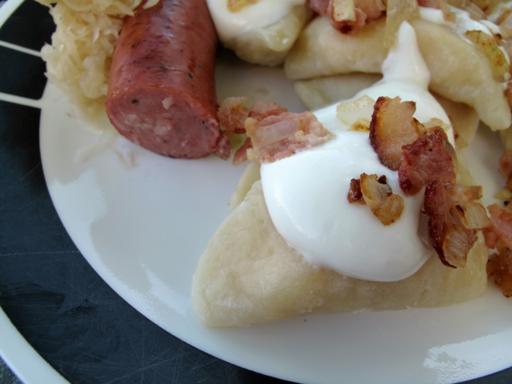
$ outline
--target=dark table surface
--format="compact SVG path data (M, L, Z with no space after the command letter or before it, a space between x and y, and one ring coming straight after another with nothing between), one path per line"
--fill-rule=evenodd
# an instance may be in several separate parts
M206 354L182 342L150 322L127 304L101 280L88 264L71 241L62 226L50 200L43 177L39 153L38 138L39 109L0 102L0 305L25 337L46 360L66 378L74 383L285 383L231 365ZM0 47L0 91L35 99L40 97L45 86L44 65L39 58ZM50 38L53 26L45 8L31 0L25 2L0 30L0 40L37 50ZM510 370L470 383L512 383L512 374ZM16 380L0 361L0 383L16 383Z

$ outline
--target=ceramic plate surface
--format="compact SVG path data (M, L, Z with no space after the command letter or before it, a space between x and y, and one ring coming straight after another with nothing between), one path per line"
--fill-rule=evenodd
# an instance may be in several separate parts
M67 100L52 86L46 89L41 120L41 153L48 187L57 211L70 235L88 261L107 283L133 306L164 329L196 347L235 364L266 374L299 382L336 383L342 377L355 382L407 383L442 383L459 381L484 375L510 366L512 362L512 306L492 287L481 299L459 305L438 309L421 309L386 312L308 316L261 326L241 329L215 330L204 328L198 321L191 307L190 294L192 277L199 258L209 239L228 213L228 202L243 168L214 158L191 161L165 158L136 147L114 133L101 134L77 118ZM285 79L279 69L265 69L223 60L218 67L217 76L219 99L229 95L245 95L276 99L294 111L302 108L293 91L292 84ZM473 155L467 155L467 162L475 175L482 176L487 188L487 199L495 193L499 179L495 170L499 154L497 138L482 129L472 148Z
M42 160L48 189L63 224L82 254L103 279L131 305L165 330L204 351L240 366L269 375L300 382L317 383L364 382L397 383L442 383L455 382L485 375L512 366L512 306L492 287L480 299L447 308L365 313L308 316L261 326L241 329L214 330L205 328L198 322L190 303L191 280L198 260L208 241L229 211L228 201L244 168L213 158L192 161L176 160L160 157L135 146L113 133L101 133L78 118L66 98L54 87L48 85L42 100L32 101L0 93L0 100L41 107L40 142ZM258 68L228 60L220 63L217 72L219 99L232 95L249 95L260 98L275 99L294 111L303 110L290 84L279 70ZM0 354L28 384L40 380L55 383L63 380L32 350L0 310ZM488 201L502 181L495 170L500 151L497 137L481 129L473 146L465 157L468 165L487 187ZM0 26L22 1L10 0L0 11Z

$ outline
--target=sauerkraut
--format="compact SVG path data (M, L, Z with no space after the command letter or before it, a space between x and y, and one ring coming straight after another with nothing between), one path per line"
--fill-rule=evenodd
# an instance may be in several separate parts
M50 7L50 12L56 25L56 30L52 37L51 45L45 45L42 50L42 57L46 61L48 78L66 93L84 116L92 119L96 119L105 116L105 101L107 93L108 72L112 56L122 23L123 17L133 14L134 9L140 4L142 0L36 0Z

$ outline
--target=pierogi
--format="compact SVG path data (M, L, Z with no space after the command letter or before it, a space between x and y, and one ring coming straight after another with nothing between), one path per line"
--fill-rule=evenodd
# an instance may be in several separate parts
M511 112L505 96L503 83L494 78L491 66L486 56L472 44L464 40L446 26L420 19L410 21L416 31L419 47L431 74L430 89L448 99L467 104L476 110L481 120L493 130L507 129L511 123ZM335 30L326 18L317 18L304 30L285 61L285 69L287 76L293 79L305 79L353 72L380 73L382 63L388 52L382 40L385 33L385 21L381 20L365 26L362 30L350 35L344 35Z
M208 0L208 5L220 39L224 46L234 51L238 57L245 61L256 64L270 66L281 64L292 47L304 26L311 16L311 12L305 3L299 0L287 0L276 2L269 0L263 0L238 7L233 7L226 0Z
M454 269L444 266L434 254L419 271L405 280L387 283L366 281L347 277L328 269L315 266L305 261L302 256L288 246L276 230L268 213L263 196L260 182L255 182L242 202L234 209L215 234L201 259L194 278L192 296L195 308L204 324L216 327L245 326L315 312L396 309L415 307L436 307L465 301L480 296L487 286L486 266L487 252L481 242L471 250L465 269Z

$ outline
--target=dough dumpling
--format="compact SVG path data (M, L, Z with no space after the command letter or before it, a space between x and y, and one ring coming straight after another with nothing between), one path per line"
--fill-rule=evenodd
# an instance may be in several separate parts
M416 274L402 281L390 283L379 283L349 278L327 269L315 267L305 261L299 254L289 247L275 229L266 208L260 182L254 183L244 200L232 211L211 240L200 261L194 277L192 292L193 305L205 325L217 327L240 326L266 322L313 312L349 311L367 309L379 310L412 307L434 307L452 304L478 297L485 289L487 280L486 269L487 253L482 244L478 243L469 254L466 268L454 269L442 265L437 256L432 256Z
M379 80L381 76L369 74L354 73L349 75L339 75L299 81L295 82L295 90L301 101L309 110L315 110L340 101L350 99L360 91L370 86ZM438 95L434 95L447 114L455 132L455 142L457 148L465 148L471 143L476 133L479 123L479 118L475 110L467 105L450 100Z
M310 17L311 13L307 6L305 4L293 6L289 12L276 22L265 27L251 29L247 31L243 31L229 36L223 33L219 28L220 21L216 15L219 11L213 8L214 4L209 6L215 23L218 30L221 41L224 46L234 51L238 57L248 62L261 65L272 66L278 65L282 63L298 37L304 26ZM235 11L231 17L236 18L237 14Z
M478 48L462 39L447 27L419 19L411 21L415 29L420 49L431 74L431 90L451 100L467 104L476 110L481 120L493 130L507 129L511 123L511 112L504 94L502 84L494 79L490 63L486 57ZM383 39L386 24L383 20L369 24L356 34L344 35L334 30L326 18L317 18L305 29L287 58L285 68L287 76L293 79L304 79L353 72L380 73L381 65L386 55Z
M381 74L381 66L387 54L387 50L384 46L383 39L385 32L385 25L383 21L372 22L353 34L343 34L332 27L328 19L324 17L317 17L304 29L286 59L285 64L285 70L286 76L292 79L307 79L346 73L359 72Z
M330 104L344 100L350 99L360 91L369 87L381 79L381 75L377 75L358 73L347 75L341 75L324 77L301 81L297 81L294 85L295 91L299 98L306 108L313 111L324 107Z

